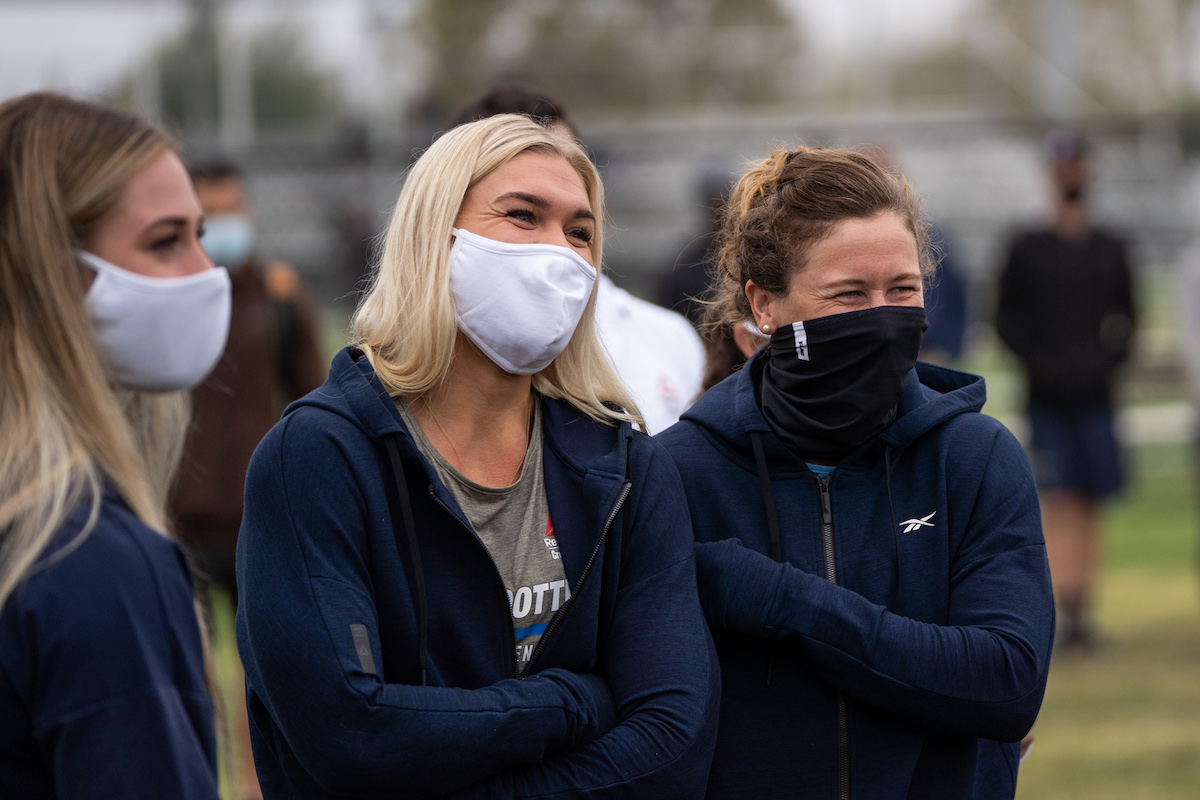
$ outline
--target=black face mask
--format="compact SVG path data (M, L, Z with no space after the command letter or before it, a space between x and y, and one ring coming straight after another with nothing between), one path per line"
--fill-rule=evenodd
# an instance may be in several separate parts
M760 408L772 431L798 456L812 460L839 460L881 430L893 420L910 370L914 367L928 321L922 307L882 306L865 310L843 313L786 325L772 335L766 351L760 358L761 372L758 378Z

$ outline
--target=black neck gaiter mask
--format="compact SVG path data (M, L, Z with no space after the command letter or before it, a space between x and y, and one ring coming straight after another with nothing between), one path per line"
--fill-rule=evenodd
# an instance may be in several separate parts
M762 372L757 376L760 408L773 433L799 457L810 460L840 460L867 439L883 430L894 419L910 370L914 367L928 322L923 307L881 306L874 308L831 315L784 326L773 334L760 360Z

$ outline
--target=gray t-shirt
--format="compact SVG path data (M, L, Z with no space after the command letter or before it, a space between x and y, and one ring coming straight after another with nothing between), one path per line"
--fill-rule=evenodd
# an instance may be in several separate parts
M396 404L418 447L457 502L494 561L506 588L515 631L518 674L522 674L541 636L554 614L566 601L570 593L550 517L543 476L542 450L543 444L540 404L536 402L529 443L519 477L513 485L502 487L487 487L470 480L448 462L432 445L416 421L406 400L398 397Z

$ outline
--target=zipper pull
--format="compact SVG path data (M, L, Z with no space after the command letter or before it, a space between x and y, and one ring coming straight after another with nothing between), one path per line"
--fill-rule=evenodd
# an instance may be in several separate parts
M822 523L827 525L832 524L832 510L830 486L830 480L829 476L818 476L821 513L821 517Z

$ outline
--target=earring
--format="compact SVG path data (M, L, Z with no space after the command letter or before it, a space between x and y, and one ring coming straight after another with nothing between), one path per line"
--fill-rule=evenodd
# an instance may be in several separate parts
M771 324L763 324L760 329L765 334L771 334Z

